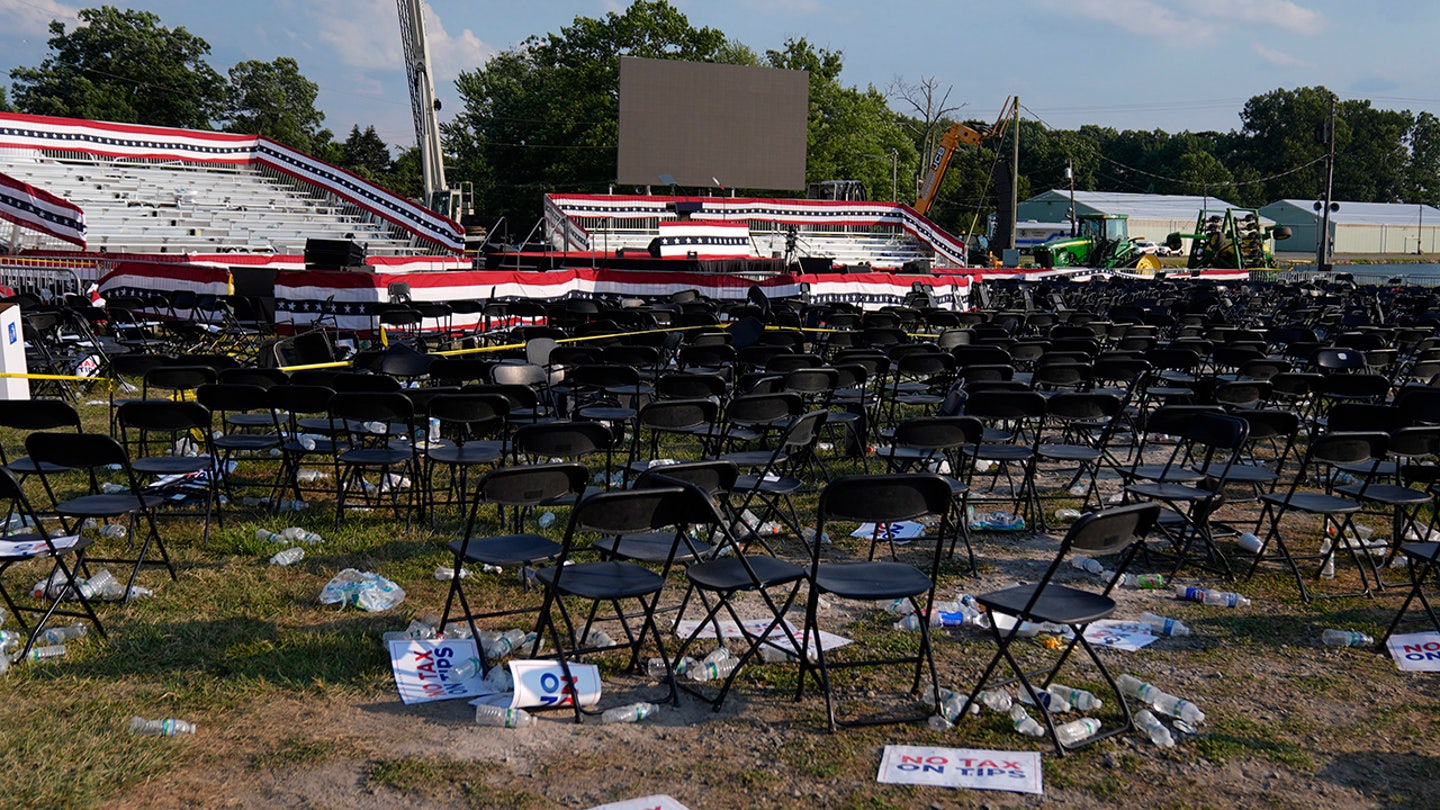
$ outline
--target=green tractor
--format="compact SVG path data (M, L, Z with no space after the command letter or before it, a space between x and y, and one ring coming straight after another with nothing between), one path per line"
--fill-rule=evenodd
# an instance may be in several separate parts
M1262 226L1258 211L1253 209L1227 208L1223 211L1201 210L1193 233L1172 233L1166 239L1167 246L1178 253L1183 247L1183 239L1191 239L1191 244L1187 268L1263 269L1276 267L1274 256L1269 247L1271 239L1281 240L1289 238L1291 230L1283 225Z
M1056 239L1034 248L1033 254L1037 264L1045 268L1079 267L1102 268L1132 268L1151 271L1159 269L1160 263L1155 256L1137 250L1132 239L1128 235L1128 216L1123 214L1083 214L1078 217L1078 236Z

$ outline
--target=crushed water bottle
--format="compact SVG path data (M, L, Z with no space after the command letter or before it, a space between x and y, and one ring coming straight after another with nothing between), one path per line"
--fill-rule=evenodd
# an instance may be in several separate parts
M633 723L641 721L658 713L659 708L656 704L645 702L639 702L629 705L608 709L601 714L601 722L605 724L626 723Z
M506 728L527 728L535 725L537 721L535 717L523 709L513 709L481 704L476 707L475 719L476 725Z
M122 524L106 524L99 527L98 533L102 538L111 539L125 539L128 535L128 527Z
M546 511L539 515L537 519L537 525L542 529L551 527L556 523L556 516L554 512Z
M1127 573L1122 575L1120 583L1124 586L1147 590L1165 589L1166 583L1163 575L1157 573L1143 574L1135 574Z
M300 547L292 547L278 552L271 557L269 561L271 565L288 566L302 560L305 555L304 549Z
M327 479L330 477L328 473L314 469L304 468L296 471L295 480L299 483L312 483ZM310 445L313 450L313 439Z
M195 726L191 723L183 720L172 718L148 720L138 716L134 716L130 719L129 726L132 733L155 736L173 736L181 734L191 734L195 732Z
M1046 728L1030 716L1022 706L1015 704L1010 707L1009 714L1012 723L1016 731L1024 735L1038 738L1046 736Z
M1194 704L1164 692L1150 684L1144 682L1129 674L1122 674L1115 680L1122 693L1148 704L1157 711L1193 724L1204 723L1205 714Z
M1136 727L1142 732L1157 746L1163 748L1173 748L1175 744L1173 736L1168 728L1148 709L1141 709L1133 715Z
M589 631L586 636L582 647L604 648L613 647L618 643L606 631L596 628Z
M1056 510L1054 515L1058 522L1065 523L1072 522L1079 519L1082 513L1079 510L1071 508L1062 508ZM1082 489L1081 495L1085 494Z
M281 533L285 538L297 542L308 544L315 544L323 542L323 538L319 535L297 526L292 526L284 529Z
M455 577L456 569L446 566L438 566L433 573L434 578L438 581L450 581ZM470 574L469 570L462 567L459 570L459 575L461 579L467 578Z
M1177 585L1174 590L1178 598L1185 600L1211 605L1230 607L1244 607L1251 605L1251 600L1237 593L1217 591L1212 589L1197 588Z
M1099 732L1101 725L1099 720L1092 718L1082 718L1056 727L1056 737L1062 746L1072 747L1092 737Z
M1106 570L1101 562L1088 556L1078 555L1070 557L1069 564L1074 568L1085 571L1091 574L1100 575Z
M95 596L105 601L116 601L124 597L125 593L124 585L117 580L107 569L101 569L88 579L86 583Z
M514 692L514 680L507 667L496 666L491 668L482 679L482 683L493 693Z
M1151 627L1153 633L1158 635L1173 636L1190 636L1190 629L1182 621L1161 616L1148 612L1142 612L1140 620Z
M1005 689L994 689L981 691L977 696L977 700L992 711L999 713L1008 713L1014 704L1012 696Z
M1338 647L1369 647L1374 645L1374 639L1365 633L1357 631L1334 629L1325 629L1321 635L1322 643L1327 646Z

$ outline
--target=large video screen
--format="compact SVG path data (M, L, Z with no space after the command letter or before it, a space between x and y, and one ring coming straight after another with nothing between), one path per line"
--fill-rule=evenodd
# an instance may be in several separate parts
M665 185L662 176L672 177L679 187L736 188L764 190L800 190L805 188L808 97L808 72L721 64L622 57L620 67L618 182L627 185Z

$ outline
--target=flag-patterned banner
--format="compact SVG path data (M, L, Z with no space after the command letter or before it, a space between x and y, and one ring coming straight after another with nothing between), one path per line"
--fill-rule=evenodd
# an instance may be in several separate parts
M961 308L969 307L970 280L967 276L918 277L881 273L859 274L786 274L755 282L738 276L679 272L670 273L585 269L542 272L480 271L438 273L374 274L327 271L285 272L276 273L276 325L294 330L318 322L368 334L377 330L377 305L389 304L389 284L403 282L413 302L441 302L519 300L550 301L574 296L613 295L641 297L661 297L692 288L713 299L744 300L751 286L756 284L771 298L784 298L806 295L814 302L850 302L868 310L902 303L917 281L931 285L938 306ZM471 330L484 321L481 313L460 311L445 318L426 318L421 325L424 330Z
M703 259L747 257L752 255L748 224L741 222L705 221L665 221L659 223L658 245L661 258L681 257Z
M0 148L76 151L111 157L181 160L193 162L267 165L294 178L322 188L426 240L458 253L464 250L464 231L459 224L337 167L298 152L265 137L7 113L0 113Z
M770 230L787 225L859 226L863 227L886 226L899 228L919 239L949 265L964 267L967 249L962 241L949 234L907 205L895 203L820 200L711 197L678 198L637 195L575 195L554 194L546 196L547 219L556 248L590 249L588 233L583 238L574 232L579 226L561 224L560 219L592 218L622 220L676 220L675 202L699 203L701 210L690 215L692 220L752 221Z
M86 229L83 210L64 199L0 172L0 218L27 228L38 231L84 248Z

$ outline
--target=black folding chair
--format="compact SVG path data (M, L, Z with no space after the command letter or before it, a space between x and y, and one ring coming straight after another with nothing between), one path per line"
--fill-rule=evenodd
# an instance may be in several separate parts
M1058 754L1063 755L1071 748L1130 731L1134 724L1128 705L1101 658L1084 635L1087 626L1112 614L1117 604L1109 595L1160 514L1159 504L1134 504L1084 514L1069 528L1054 559L1038 581L980 595L976 600L991 613L990 629L998 649L970 693L968 705L975 705L1001 660L1007 663L1016 677L1004 683L1018 682L1039 709ZM1122 724L1068 746L1055 736L1055 724L1046 702L1039 698L1033 679L1039 677L1038 689L1045 689L1052 683L1077 645L1085 651L1115 696L1115 704L1123 714ZM1011 646L1020 636L1018 631L1023 622L1064 624L1074 635L1053 664L1038 671L1027 671L1012 653ZM1094 557L1119 555L1112 577L1100 593L1054 582L1073 551ZM995 617L1002 614L1013 620L1013 625L1004 630Z
M869 725L923 720L929 713L871 717L841 721L837 719L830 672L836 669L904 664L914 664L913 693L919 689L922 676L928 671L932 694L936 693L937 681L928 623L920 622L920 646L915 654L876 659L848 658L830 662L820 640L819 600L822 595L865 601L906 599L919 615L928 615L933 602L935 579L943 556L953 490L946 480L933 472L853 476L832 480L821 493L815 543L810 543L809 592L800 658L801 662L797 698L802 697L807 674L814 676L825 698L829 729L833 731L840 725ZM894 523L929 516L941 519L941 527L926 571L901 561L823 561L825 546L819 541L828 523Z

